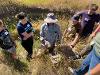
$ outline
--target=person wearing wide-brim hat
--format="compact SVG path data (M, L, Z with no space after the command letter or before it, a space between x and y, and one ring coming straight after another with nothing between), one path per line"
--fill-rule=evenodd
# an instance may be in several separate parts
M59 42L61 38L61 33L59 25L57 23L58 21L54 15L54 13L48 13L46 19L44 19L44 23L41 27L40 34L40 39L42 43L42 46L49 50L49 52L51 55L55 55L54 48L55 48L55 44Z
M43 20L45 21L43 22L50 23L54 23L58 22L58 18L57 20L56 17L55 18L54 13L49 13L48 15L47 13L47 18Z

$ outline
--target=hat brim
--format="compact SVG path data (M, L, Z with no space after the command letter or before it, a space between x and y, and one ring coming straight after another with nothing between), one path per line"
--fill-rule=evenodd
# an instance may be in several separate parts
M50 23L55 23L59 20L55 19L47 18L43 20L45 21L43 22Z

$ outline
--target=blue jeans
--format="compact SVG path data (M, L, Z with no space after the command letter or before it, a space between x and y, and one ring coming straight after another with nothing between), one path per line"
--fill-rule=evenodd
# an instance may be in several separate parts
M95 54L95 49L93 47L93 49L89 54L83 61L81 67L79 69L75 70L74 75L83 75L91 69L95 67L96 65L100 63L100 57Z

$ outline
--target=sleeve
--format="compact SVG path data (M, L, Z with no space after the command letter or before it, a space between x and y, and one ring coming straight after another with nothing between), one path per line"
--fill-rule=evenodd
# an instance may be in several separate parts
M62 36L61 32L60 27L61 26L57 25L57 27L58 39L57 37L58 41L61 41L61 36Z
M41 41L45 39L44 29L45 25L42 25L40 31L40 39Z
M77 13L72 17L72 21L77 20L75 21L80 21L78 20L82 17L83 11Z
M18 33L20 34L24 32L25 32L24 28L20 26L18 26L17 29Z

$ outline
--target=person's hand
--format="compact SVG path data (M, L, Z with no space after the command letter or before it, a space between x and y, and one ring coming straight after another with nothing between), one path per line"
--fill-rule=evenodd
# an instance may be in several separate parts
M74 48L75 44L72 42L69 46L72 48Z
M47 47L51 47L51 46L50 42L49 42L45 40L45 46Z
M24 36L23 40L27 40L29 38Z
M25 36L24 36L23 40L27 40L29 37L33 36L33 33L32 32L30 33Z
M97 34L93 33L89 36L92 38L96 36L95 35Z

